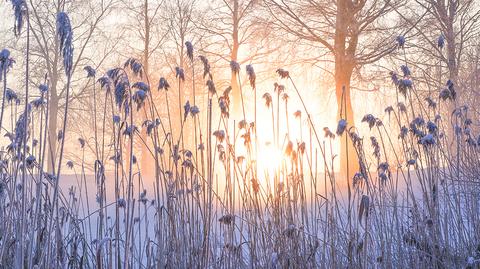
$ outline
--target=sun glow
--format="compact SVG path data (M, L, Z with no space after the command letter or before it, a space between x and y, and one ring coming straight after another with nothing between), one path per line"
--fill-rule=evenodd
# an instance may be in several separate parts
M267 180L271 180L273 178L274 174L281 170L282 165L284 158L284 154L280 150L276 148L270 143L266 143L261 147L259 149L257 157L258 169L258 174L259 178L263 181Z

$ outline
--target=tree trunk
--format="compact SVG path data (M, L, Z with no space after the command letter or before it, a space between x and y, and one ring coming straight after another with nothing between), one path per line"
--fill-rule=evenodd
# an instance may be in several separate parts
M338 120L343 119L347 120L347 129L344 134L340 137L340 171L342 176L352 177L354 173L358 172L359 168L358 157L352 142L348 136L347 132L349 128L355 125L350 90L350 82L353 68L351 66L339 64L336 68L335 80L336 86L336 96L338 111L338 115L337 113Z
M153 145L150 140L147 134L146 130L146 126L142 126L141 131L141 160L140 164L142 173L142 176L149 179L153 179L155 173L154 169L155 169L154 165L155 163L153 157L149 151L149 146L153 151ZM149 70L149 56L150 26L148 12L148 0L144 0L144 11L145 35L143 57L144 75L148 82ZM147 100L145 103L145 111L147 111L147 117L141 116L140 118L144 120L148 120L148 114L150 111L150 104ZM152 85L150 85L151 89L152 91ZM155 120L153 117L151 120Z
M241 101L240 88L238 82L237 74L233 72L231 72L231 77L232 97L232 102L231 104L233 109L230 112L233 119L238 119L243 117L242 114L242 106Z
M441 9L443 14L444 14L443 18L446 32L445 36L447 43L447 67L448 65L450 79L455 83L457 83L458 74L459 70L458 69L458 65L456 55L456 45L455 38L456 34L454 28L455 18L457 14L456 5L455 1L450 0L448 4L448 11L443 4Z
M355 53L359 36L351 32L347 47L347 37L349 34L349 26L355 23L350 15L349 2L344 0L338 0L337 5L334 46L335 54L335 73L336 95L338 110L338 120L343 119L347 120L347 129L340 139L340 170L341 176L345 176L349 178L358 171L359 167L358 161L358 157L354 148L352 142L348 136L348 129L355 125L350 92L350 84L351 78L355 64Z
M450 11L445 10L445 7L442 7L443 13L444 14L443 18L445 26L445 36L447 48L447 54L446 56L447 60L447 64L449 79L454 82L454 87L456 91L456 101L449 102L446 109L444 119L447 123L447 142L452 151L456 153L457 148L456 139L457 139L454 128L450 123L451 114L456 108L456 103L463 103L463 99L464 97L461 91L461 87L458 87L458 75L459 71L458 67L459 63L457 62L456 53L456 48L454 24L454 19L456 15L456 12L453 5L455 3L449 2ZM445 85L445 81L442 81L443 85Z
M57 136L57 122L59 110L59 105L60 97L58 94L58 88L57 90L59 76L58 71L58 67L60 56L58 45L58 42L54 42L54 52L53 59L51 62L51 68L49 68L48 76L51 83L49 93L50 96L49 101L48 131L47 136L48 136L47 159L48 160L47 169L48 173L53 173L55 169L56 156ZM50 60L46 59L47 63L48 68Z
M56 156L57 136L57 119L59 111L59 99L57 95L56 96L55 84L52 84L52 89L50 98L49 102L49 106L50 112L49 110L48 129L48 141L49 141L47 150L48 156L48 172L53 174L55 167Z
M456 57L455 37L454 36L453 30L452 28L452 32L446 34L447 44L447 64L449 72L450 79L455 83L457 83L458 73L459 71L457 66Z
M236 73L232 71L231 74L232 100L233 99L231 103L233 107L232 114L233 118L243 118L242 113L242 103L241 99L240 86L238 82L238 78ZM238 61L238 51L239 47L238 32L239 24L238 26L238 21L239 5L238 0L234 0L232 19L233 19L232 40L231 61Z

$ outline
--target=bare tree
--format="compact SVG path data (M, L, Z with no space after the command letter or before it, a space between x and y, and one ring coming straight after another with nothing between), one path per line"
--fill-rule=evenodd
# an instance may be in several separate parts
M91 45L100 24L107 16L113 3L113 0L105 1L68 1L60 0L58 1L30 0L29 4L31 12L31 29L34 40L33 48L33 54L37 57L38 61L37 70L41 70L37 75L41 78L45 72L49 83L49 104L50 110L48 122L49 143L48 154L48 171L52 172L54 168L57 140L57 127L59 111L63 105L66 91L65 83L62 78L62 59L58 45L55 41L56 32L55 19L55 14L63 10L69 10L72 15L75 32L74 40L75 52L75 56L73 66L73 71L83 68L88 55L86 55L86 48ZM82 94L77 91L71 96L73 98ZM86 87L80 87L80 90L86 90ZM73 81L74 86L77 81Z
M130 33L133 38L128 40L125 45L129 48L127 51L130 55L125 55L125 58L134 56L140 58L142 63L144 72L143 76L145 81L150 83L150 88L154 88L154 79L158 79L152 73L151 69L158 61L158 57L155 57L160 51L168 30L162 27L162 23L166 21L162 18L164 10L164 1L158 1L144 0L142 1L123 1L123 5L126 7L126 11L129 17L125 29ZM146 128L142 128L140 137L141 153L140 165L144 176L151 178L155 169L153 166L154 162L152 154L150 153L153 146L147 135ZM150 111L150 103L146 102L145 107L145 111ZM130 40L141 40L140 45L135 47L136 42L130 42ZM140 117L141 122L145 120L145 115Z
M338 108L338 119L345 119L350 126L355 125L351 96L351 86L354 70L377 61L395 49L394 35L390 32L395 26L391 21L387 23L387 17L392 15L393 7L400 5L400 1L390 0L367 1L339 0L334 2L321 0L303 0L299 1L287 0L268 0L264 3L274 18L276 26L294 37L315 45L320 45L328 51L334 60L335 91ZM353 146L345 139L341 139L341 164L340 168L342 172L350 171L350 174L358 170L357 155Z
M206 15L199 28L206 33L207 41L202 49L209 55L213 56L212 63L222 60L228 64L231 60L240 64L252 63L257 64L259 60L268 56L278 48L265 45L269 35L265 28L260 28L260 21L258 18L264 11L256 0L223 0L212 2L210 6L210 13ZM232 88L232 99L233 111L235 115L240 115L241 109L241 102L240 87L237 72L231 71L229 83ZM249 53L240 53L241 50Z
M168 1L165 3L163 15L168 27L168 43L165 44L163 51L164 60L171 74L176 73L175 68L185 69L187 65L187 60L185 43L188 41L192 41L195 35L192 19L195 14L196 2L195 0L177 0L172 2ZM184 98L193 94L193 92L186 92L192 87L185 87L185 81L182 81L178 88L178 100L171 100L177 104L178 110L176 114L181 116ZM174 129L179 129L179 125Z
M480 8L474 4L477 2L473 0L428 0L427 2L430 6L423 5L425 9L431 12L431 15L435 17L437 26L445 36L446 42L446 55L440 58L446 63L449 72L449 76L454 82L458 82L459 69L462 61L462 57L465 47L469 45L472 38L478 37L478 29L479 25L478 20L480 17Z
M429 0L425 1L416 1L417 9L423 9L427 16L423 19L419 25L416 25L417 17L406 19L413 27L415 25L416 34L411 45L416 48L419 55L424 55L421 59L412 56L412 62L426 75L425 82L431 86L438 87L438 81L448 79L452 80L455 84L460 85L458 94L460 98L466 93L462 92L462 81L458 78L463 76L462 71L468 72L463 63L466 59L467 55L466 51L478 45L477 39L479 35L479 27L480 9L474 0ZM435 65L441 69L435 68L430 68Z
M453 81L455 92L455 101L446 103L440 107L448 143L454 152L456 147L455 138L455 129L453 123L452 112L458 104L467 105L475 110L477 97L475 92L476 88L475 80L476 64L478 60L478 40L480 32L479 26L480 8L475 0L434 0L420 1L416 0L408 7L413 15L408 18L402 12L398 12L414 31L407 45L412 48L408 53L409 65L414 67L419 81L425 85L429 95L439 96L437 92L441 91L446 85L447 80Z

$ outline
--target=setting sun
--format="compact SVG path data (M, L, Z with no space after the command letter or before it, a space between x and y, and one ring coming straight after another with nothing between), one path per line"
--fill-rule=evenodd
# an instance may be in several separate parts
M282 151L277 149L270 143L266 143L263 147L260 147L257 157L258 159L258 165L259 177L264 181L267 179L272 179L276 172L277 174L282 167L282 165L284 160L284 156Z

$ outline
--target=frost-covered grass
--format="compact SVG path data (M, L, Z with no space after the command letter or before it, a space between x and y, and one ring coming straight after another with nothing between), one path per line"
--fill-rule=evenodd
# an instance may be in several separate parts
M149 81L139 60L130 57L123 66L109 69L99 79L94 68L86 67L87 77L96 82L95 107L98 116L94 118L93 142L80 138L79 162L62 160L63 142L55 151L59 157L54 173L47 173L48 136L57 135L60 141L72 141L67 123L68 109L63 117L65 128L58 134L48 134L48 81L41 85L38 99L19 100L16 93L6 88L11 56L2 50L0 61L4 84L2 112L1 132L11 140L1 153L0 212L0 263L2 267L53 268L59 267L90 268L341 268L347 267L374 268L474 267L480 259L479 185L480 181L479 141L472 126L479 120L455 100L455 84L449 81L445 86L439 81L440 91L427 96L416 88L415 80L406 63L401 63L400 74L392 72L392 91L397 91L397 102L385 108L385 116L366 114L361 121L371 130L363 133L341 118L335 132L314 124L309 110L288 71L278 68L278 80L273 91L257 93L255 70L248 65L243 72L239 64L231 61L231 71L250 82L240 87L242 99L236 114L232 113L231 87L222 92L216 88L207 58L196 55L192 44L186 42L188 69L176 68L175 79L169 82L164 77L157 82ZM343 139L354 144L360 164L360 171L342 171L336 174L334 140ZM65 13L57 17L67 79L71 77L71 30ZM137 162L134 140L142 138L153 161L153 171L143 171ZM264 149L264 136L271 137L272 157L273 166L261 167L259 157ZM257 110L260 106L268 112L269 126L257 126ZM95 160L93 168L85 158L85 144L92 145ZM193 92L187 103L180 94L175 104L169 103L179 92ZM194 76L193 63L203 66L203 76ZM302 105L295 111L287 105L291 98ZM173 106L183 104L180 115L172 115ZM293 138L289 132L298 127L302 136ZM60 167L73 172L71 177L60 173ZM253 104L253 109L245 109L247 100ZM136 125L139 117L144 120L140 127ZM201 106L199 100L207 100L207 106Z

